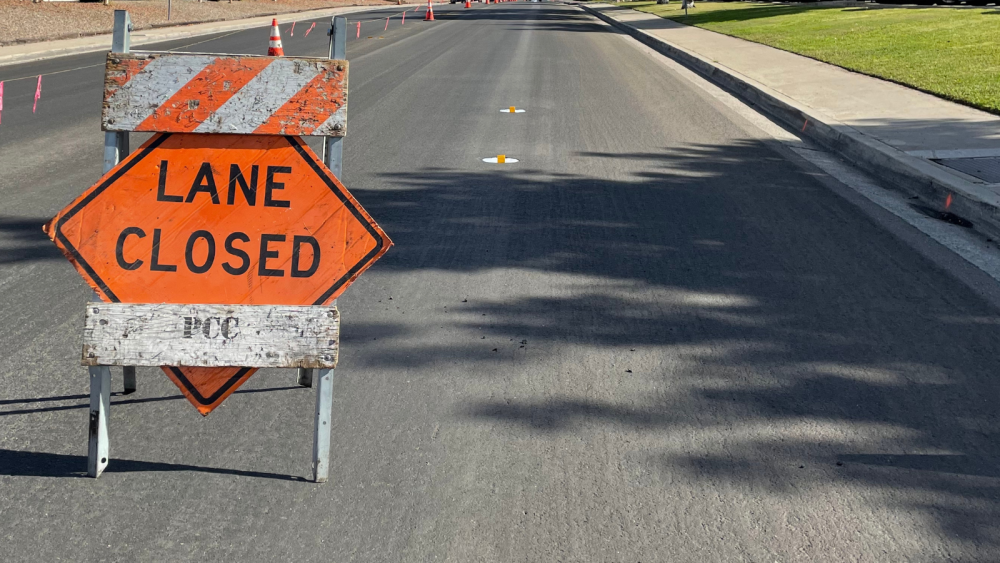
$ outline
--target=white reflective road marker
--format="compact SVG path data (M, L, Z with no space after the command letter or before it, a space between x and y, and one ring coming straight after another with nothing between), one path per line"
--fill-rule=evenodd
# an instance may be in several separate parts
M498 157L483 158L482 161L487 163L491 163L495 164L500 163L516 163L520 160L500 155L496 156Z
M527 110L521 109L517 109L512 106L510 108L506 108L499 111L505 113L523 113Z

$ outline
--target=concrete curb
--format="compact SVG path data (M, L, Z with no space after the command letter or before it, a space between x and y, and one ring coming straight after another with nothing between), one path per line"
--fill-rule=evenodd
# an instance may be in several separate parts
M836 153L871 175L909 195L915 195L935 209L942 209L948 194L954 195L950 211L973 222L978 229L1000 239L1000 196L983 186L966 181L921 158L912 156L825 115L739 73L710 61L694 53L613 18L584 4L572 4L703 76L762 111L799 134Z
M275 15L265 15L235 20L225 20L185 24L171 27L158 27L135 30L132 41L133 47L166 41L196 37L218 33L269 26L273 17L280 23L361 12L398 10L425 4L409 3L408 4L384 6L355 6L291 12ZM0 47L0 66L40 61L65 56L107 50L111 42L111 34L102 34L83 37Z

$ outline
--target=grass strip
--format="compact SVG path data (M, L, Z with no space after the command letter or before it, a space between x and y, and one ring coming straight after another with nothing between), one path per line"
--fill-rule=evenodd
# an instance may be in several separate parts
M819 5L793 5L741 2L699 2L685 17L680 0L674 0L670 4L660 5L650 2L626 2L618 4L680 22L807 56L854 71L889 80L1000 115L1000 10L977 8L829 7Z

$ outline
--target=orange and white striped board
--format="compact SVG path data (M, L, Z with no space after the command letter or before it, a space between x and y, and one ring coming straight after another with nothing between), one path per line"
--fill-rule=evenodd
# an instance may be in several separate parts
M147 52L136 52L129 54L109 53L106 66L102 127L106 131L118 131L316 136L345 136L346 130L348 61L332 59Z

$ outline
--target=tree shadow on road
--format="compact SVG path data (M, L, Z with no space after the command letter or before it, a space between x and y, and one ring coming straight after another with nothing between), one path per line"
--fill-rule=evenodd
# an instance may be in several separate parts
M81 409L89 408L89 402L65 405L47 406L6 410L0 410L0 416L20 415ZM0 400L0 405L29 404L46 403L79 400L89 400L89 395L63 395L65 396L41 397L26 399L10 399ZM111 402L111 406L150 403L185 399L184 395L171 395L173 396L159 397L118 399ZM235 391L234 394L241 394L270 392L303 389L298 386L286 386L255 389L243 389ZM122 392L111 393L111 397L127 397Z
M603 347L627 355L636 348L673 358L676 369L626 373L627 361L610 377L658 379L677 392L654 395L639 404L555 395L547 399L486 399L465 403L457 413L475 420L556 436L598 426L665 438L692 429L717 433L737 428L724 449L683 454L651 452L647 464L657 472L686 474L689 479L761 484L779 495L793 485L799 490L893 491L892 509L915 511L934 523L942 536L983 548L1000 546L1000 443L1000 418L992 404L1000 392L993 353L1000 345L1000 316L990 305L813 179L817 171L797 168L765 143L748 139L725 145L692 145L642 153L583 152L568 156L568 168L592 169L603 161L624 163L606 180L570 172L427 169L379 176L395 188L366 190L364 178L353 191L393 237L397 246L378 267L402 273L425 269L465 272L506 269L574 275L584 280L578 289L551 296L508 296L456 306L456 326L483 331L518 352L520 342ZM495 356L469 353L475 343L456 342L421 356L406 348L387 350L372 362L389 367Z
M42 260L62 259L63 255L42 231L42 226L50 218L0 216L0 265Z
M42 477L87 477L86 471L87 461L86 456L0 449L0 475ZM194 472L291 481L308 481L301 477L264 472L167 463L120 459L112 459L104 473L169 472Z

